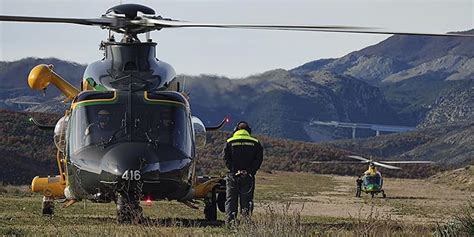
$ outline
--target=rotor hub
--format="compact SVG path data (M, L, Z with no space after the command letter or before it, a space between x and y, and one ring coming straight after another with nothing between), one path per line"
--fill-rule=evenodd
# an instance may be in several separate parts
M125 18L131 20L135 19L138 16L138 12L141 12L142 14L149 15L154 15L155 11L151 8L143 5L135 4L122 4L113 7L107 10L105 15L110 16L125 15Z

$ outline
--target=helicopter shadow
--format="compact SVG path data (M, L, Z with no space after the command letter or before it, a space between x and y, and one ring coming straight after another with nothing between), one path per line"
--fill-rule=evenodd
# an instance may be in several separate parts
M150 226L173 227L221 227L225 225L225 222L220 220L215 221L211 221L204 219L197 219L177 218L145 218L143 222L141 224L146 226Z
M141 220L136 222L128 223L125 225L136 225L150 227L221 227L225 225L225 223L223 220L211 221L204 219L199 219L177 218L167 218L149 217L145 217ZM86 218L90 222L112 223L116 223L116 217L112 216L94 216L90 215L90 216L87 215L82 217Z
M426 197L420 197L404 196L388 196L385 199L403 200L424 200L429 198Z

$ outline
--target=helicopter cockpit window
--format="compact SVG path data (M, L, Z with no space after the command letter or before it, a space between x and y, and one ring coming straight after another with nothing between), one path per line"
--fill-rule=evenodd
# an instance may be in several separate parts
M125 113L125 105L115 104L111 105L103 104L88 106L83 106L76 109L73 116L72 132L71 137L71 150L74 154L82 148L87 146L106 143L117 131L123 128L123 121Z
M367 185L372 184L381 185L381 179L380 175L376 174L377 175L371 176L369 175L364 178L364 184Z
M180 150L189 157L191 154L192 141L191 143L191 130L189 118L184 107L179 106L172 104L144 104L135 106L135 121L136 127L134 130L134 137L139 140L144 141L150 141L159 147L161 145L170 146Z
M191 156L192 148L191 127L190 120L184 107L178 106L172 104L134 104L132 119L128 123L132 132L131 140L127 140L128 138L125 133L127 123L125 119L126 106L122 104L103 104L83 106L75 109L73 116L72 115L70 142L71 146L70 151L74 154L89 146L103 145L105 146L124 141L151 143L157 150L165 146L171 149L177 149L189 157Z

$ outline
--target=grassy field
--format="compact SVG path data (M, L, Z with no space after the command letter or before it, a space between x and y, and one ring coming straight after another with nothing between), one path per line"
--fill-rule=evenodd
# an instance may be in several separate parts
M452 190L445 186L421 180L386 179L388 199L364 197L360 199L353 197L353 177L318 175L306 173L272 172L274 173L260 173L257 180L256 201L256 210L251 223L243 221L240 225L228 228L223 225L223 214L219 212L219 222L209 222L203 219L202 204L199 211L192 209L178 202L158 201L149 206L142 205L147 219L143 225L119 225L115 223L115 204L99 204L88 202L79 202L68 208L62 208L61 204L57 204L54 217L42 217L40 213L41 196L27 192L29 187L11 186L0 186L0 235L24 235L123 236L167 236L171 235L188 236L202 235L211 236L233 235L238 236L324 236L328 235L351 236L385 236L390 235L429 236L441 228L451 228L446 224L452 222L461 207L469 201L470 193L457 190ZM421 191L415 192L403 188L404 184Z

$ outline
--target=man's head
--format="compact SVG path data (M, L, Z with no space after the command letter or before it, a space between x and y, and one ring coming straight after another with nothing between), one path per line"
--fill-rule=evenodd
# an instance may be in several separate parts
M241 121L237 123L234 129L234 133L239 130L245 129L243 130L245 130L251 134L251 128L248 123L244 121Z
M110 112L106 110L100 110L98 113L98 119L99 125L102 129L103 128L109 125L108 124L110 119Z

